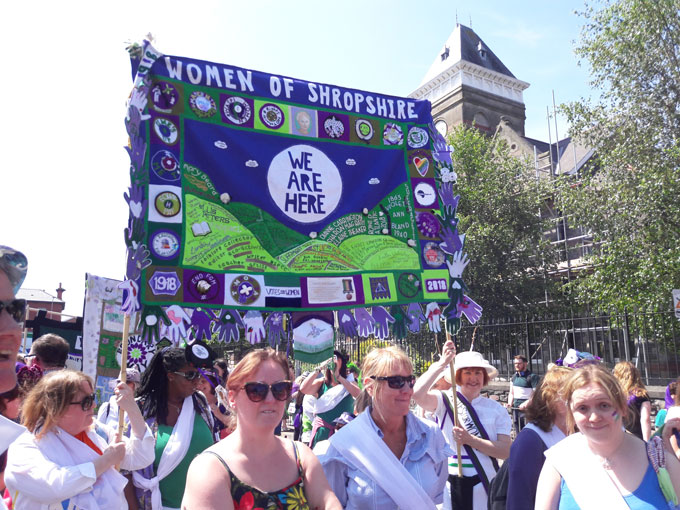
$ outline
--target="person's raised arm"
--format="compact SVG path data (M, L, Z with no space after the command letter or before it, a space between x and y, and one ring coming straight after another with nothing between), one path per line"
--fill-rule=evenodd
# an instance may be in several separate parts
M305 394L312 395L317 395L321 387L324 380L323 377L319 377L324 369L328 363L328 360L327 360L313 370L305 379L300 385L300 391Z
M357 398L361 392L361 390L357 384L353 381L349 381L345 378L338 374L336 377L337 381L348 391L353 398Z
M425 373L418 378L414 387L413 400L422 408L426 411L432 412L436 410L438 402L436 393L429 390L439 378L445 370L449 370L449 366L455 357L455 346L453 342L449 340L444 345L439 361L433 362ZM455 385L455 380L451 382Z
M114 391L118 407L126 413L130 422L132 434L138 438L143 438L145 435L147 430L147 426L137 403L134 398L132 390L126 383L119 382Z

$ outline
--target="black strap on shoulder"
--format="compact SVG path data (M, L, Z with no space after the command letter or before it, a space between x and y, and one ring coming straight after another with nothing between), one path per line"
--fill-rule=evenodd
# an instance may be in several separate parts
M490 482L482 465L475 451L471 446L467 444L463 446L473 465L474 466L487 493L489 492ZM471 412L465 401L461 399L460 401L465 405L468 410L468 414L477 427L483 439L489 440L489 436L484 428L476 418L476 413ZM444 391L441 391L446 410L453 424L455 425L455 423L452 404ZM489 457L496 472L498 471L499 467L497 460L493 457L489 456ZM462 462L462 459L458 459L458 462Z
M293 445L296 464L298 469L298 471L300 478L303 478L303 471L298 449L296 441L291 440L292 445Z
M214 456L218 459L230 476L232 475L231 471L226 463L222 457L217 453L213 451L208 450L201 453L206 454L210 454Z

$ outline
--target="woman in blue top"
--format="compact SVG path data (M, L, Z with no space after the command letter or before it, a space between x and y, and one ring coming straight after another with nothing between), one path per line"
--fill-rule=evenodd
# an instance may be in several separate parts
M615 377L601 366L589 365L574 372L566 383L563 392L567 407L567 426L572 433L577 426L580 432L572 434L545 452L546 460L539 478L535 508L541 510L598 509L602 508L611 509L654 510L669 507L661 490L657 476L648 457L645 442L624 430L623 423L628 407L625 393ZM680 494L680 463L671 455L666 455L666 464L672 484L671 489Z
M329 449L320 459L331 487L345 510L376 510L400 508L405 509L432 510L443 501L443 493L448 474L447 457L451 453L438 426L432 422L423 421L409 411L415 379L411 362L403 351L394 347L373 349L362 362L363 390L371 396L372 404L355 419L331 436Z

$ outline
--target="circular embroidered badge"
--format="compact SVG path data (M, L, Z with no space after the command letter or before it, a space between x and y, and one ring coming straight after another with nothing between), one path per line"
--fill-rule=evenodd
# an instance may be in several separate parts
M251 105L243 98L235 96L231 96L225 100L223 110L227 119L233 123L239 125L246 123L250 120L252 113Z
M355 124L355 131L358 138L365 141L369 141L373 138L374 134L374 130L372 124L368 121L364 119L358 119Z
M403 295L408 298L412 298L416 296L420 290L421 283L417 275L410 273L402 273L398 279L398 291Z
M215 102L211 96L202 91L194 91L189 98L189 105L195 115L201 118L208 118L213 116L216 112L216 107Z
M383 131L383 141L384 145L401 145L403 142L403 131L401 127L397 124L389 122L385 124Z
M178 130L174 123L168 119L162 118L156 118L153 123L154 131L159 138L165 143L169 145L176 143L178 136Z
M259 298L261 291L259 282L253 278L247 275L242 275L233 280L230 286L230 293L234 301L243 305L248 305L254 303Z
M199 272L192 276L187 287L189 292L194 299L198 301L211 301L216 298L220 290L220 285L215 275L205 272Z
M440 224L437 218L431 213L423 211L418 211L416 214L416 224L419 232L423 237L434 238L438 236L441 228Z
M271 103L267 103L261 107L259 114L260 115L260 119L265 126L272 129L277 129L283 125L285 118L283 111L276 105Z
M444 263L445 259L445 255L436 242L428 242L424 244L423 252L423 256L425 261L428 266L433 267L439 267Z
M159 150L151 157L151 167L154 173L160 178L167 181L174 181L180 178L180 167L179 162L176 157L172 152L165 150Z
M429 141L429 136L427 132L423 129L419 127L411 127L409 130L407 140L408 138L408 145L413 148L420 148L425 146Z
M166 113L169 113L179 101L179 94L176 89L172 84L165 82L156 82L152 87L150 91L150 95L154 108L158 111Z
M174 192L166 191L158 194L154 202L155 208L160 215L166 217L173 217L179 213L181 204L180 198Z
M180 244L179 236L175 232L168 230L159 230L153 234L151 242L152 251L159 259L169 260L176 257L179 252Z
M334 115L330 115L324 122L323 126L326 133L330 138L337 139L342 137L345 131L345 127L342 121Z
M419 182L415 187L414 191L415 199L419 206L424 207L429 207L436 203L436 192L433 186L428 182Z

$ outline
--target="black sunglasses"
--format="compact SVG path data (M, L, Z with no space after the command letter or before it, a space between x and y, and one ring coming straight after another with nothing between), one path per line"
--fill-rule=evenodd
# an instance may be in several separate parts
M15 299L14 300L0 301L0 314L4 309L13 318L15 322L20 323L24 322L26 309L26 299Z
M372 376L369 378L379 381L387 381L389 387L393 389L402 389L407 382L409 384L409 388L413 388L416 378L413 374L408 376Z
M83 411L89 411L94 406L95 400L95 394L91 394L84 397L81 401L72 402L69 404L74 405L80 405Z
M195 371L187 372L174 371L173 373L179 375L180 375L189 381L193 381L197 379L200 375L199 372Z
M265 383L257 382L252 382L246 383L243 387L249 399L253 402L262 402L266 397L270 388L273 396L276 400L283 401L287 400L291 396L292 388L292 381L283 380L269 385Z

